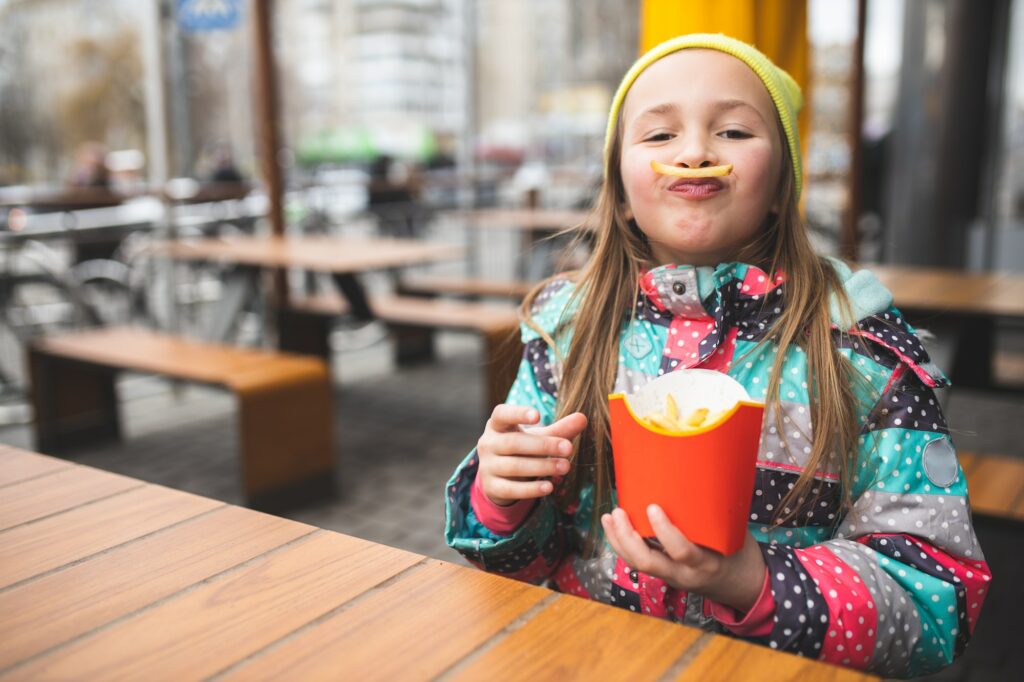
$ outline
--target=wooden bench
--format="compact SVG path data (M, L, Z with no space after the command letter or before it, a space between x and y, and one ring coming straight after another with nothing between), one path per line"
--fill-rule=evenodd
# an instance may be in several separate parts
M395 342L395 356L398 364L407 365L433 358L433 330L463 331L480 334L484 341L486 406L488 410L504 400L515 377L522 351L518 333L518 313L511 308L474 302L400 295L371 296L369 302L374 318L388 324ZM345 300L333 293L311 297L290 299L288 308L278 311L279 346L286 350L330 358L329 335L333 318L347 313L349 308Z
M332 393L328 366L321 359L270 351L211 344L137 328L111 327L36 339L29 347L28 354L37 449L47 452L58 452L99 440L120 438L121 426L114 380L117 370L144 372L225 388L236 396L238 408L237 428L243 489L250 506L275 510L334 492L334 459L332 429Z
M972 512L1015 521L1024 521L1024 459L992 455L982 455L974 453L959 453L959 459L966 476Z
M994 357L993 364L993 370L994 376L999 385L1018 388L1024 388L1024 354L1008 352L997 352Z
M401 292L413 295L442 295L475 298L510 298L514 300L521 300L535 287L535 283L518 280L499 280L483 278L434 275L421 275L413 277L403 278L401 282Z

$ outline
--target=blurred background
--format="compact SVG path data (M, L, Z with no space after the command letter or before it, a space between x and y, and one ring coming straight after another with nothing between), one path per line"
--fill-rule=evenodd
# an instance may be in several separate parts
M955 380L942 397L960 451L1003 457L995 478L1014 487L989 513L992 550L1010 571L1024 511L1024 411L1024 2L1017 0L59 0L0 0L0 441L237 503L254 502L238 475L246 434L236 430L234 396L225 370L197 382L194 367L133 361L134 346L77 356L115 375L120 439L55 438L26 358L31 349L77 331L143 327L166 338L200 339L223 348L311 353L328 363L332 385L331 495L281 507L293 518L453 561L442 540L442 484L462 456L472 448L503 384L495 329L515 329L514 304L533 282L586 259L586 246L566 253L562 229L583 223L599 185L606 112L621 76L639 54L666 38L693 31L724 32L753 43L800 81L807 103L799 121L805 153L804 213L818 250L887 272L897 303L924 332L933 357ZM972 664L949 673L947 679L998 679L1020 663L990 607L991 635ZM244 253L268 240L291 247L290 256ZM322 295L335 297L315 314L293 312ZM1019 590L1000 599L1010 606L1022 603Z
M808 216L825 237L836 235L848 204L857 136L862 142L857 168L866 176L859 198L864 246L874 257L912 262L1019 267L1021 214L1024 209L1022 17L1018 2L995 0L975 5L947 0L719 2L718 16L673 16L670 7L697 4L598 0L278 0L271 5L272 45L281 132L278 160L286 172L288 189L322 187L339 219L365 206L367 177L388 156L395 175L417 173L431 201L453 200L442 188L460 173L474 174L478 202L502 200L534 183L552 188L541 200L552 205L583 201L596 181L607 106L618 80L641 48L709 20L727 32L756 39L802 81L809 104L802 126L807 140ZM0 185L47 187L86 182L88 156L101 157L107 186L129 197L152 191L173 176L211 179L224 164L259 184L254 17L247 1L3 0L0 8ZM955 237L958 248L935 254L906 245L923 224ZM937 198L933 191L955 184L957 197ZM862 97L859 114L853 114L854 97Z

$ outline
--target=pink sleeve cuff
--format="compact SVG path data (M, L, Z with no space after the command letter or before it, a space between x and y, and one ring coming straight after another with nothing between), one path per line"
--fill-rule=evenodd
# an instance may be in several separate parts
M483 493L477 477L472 487L470 501L472 509L478 520L491 532L504 535L510 534L516 530L533 508L535 500L521 500L509 506L502 506L494 503Z
M755 603L747 613L741 617L741 613L730 607L709 600L705 602L709 607L710 613L715 619L734 634L746 637L761 637L769 635L772 629L775 610L774 598L771 593L771 585L769 573L766 568L765 576L761 591Z

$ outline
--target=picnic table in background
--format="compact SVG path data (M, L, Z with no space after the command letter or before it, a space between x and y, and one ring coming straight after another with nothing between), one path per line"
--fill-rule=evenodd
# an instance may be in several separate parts
M485 407L489 409L505 395L515 375L520 349L516 338L518 319L514 308L470 301L433 300L419 295L405 295L401 287L400 271L410 266L461 258L465 253L463 246L408 239L318 236L291 237L261 237L165 242L154 245L154 253L176 260L228 263L236 266L226 274L222 298L213 311L204 338L220 341L227 340L246 301L259 293L260 270L271 268L290 268L330 274L337 291L314 295L290 294L288 300L275 303L278 349L331 359L329 336L334 320L344 315L360 321L380 321L386 323L394 336L396 362L401 365L432 359L433 351L432 332L441 329L479 334L484 340ZM394 276L397 293L369 295L360 277L367 272L386 270Z
M514 230L520 233L520 254L517 264L517 275L524 281L535 281L549 275L547 263L552 255L553 244L543 240L566 229L584 224L590 215L588 211L568 209L520 208L492 208L444 212L444 217L462 222L468 229L471 266L476 267L479 251L479 230Z
M178 261L213 262L236 266L225 277L224 293L212 317L212 324L205 337L214 340L226 340L245 302L260 292L260 271L264 269L296 269L329 274L356 318L366 320L374 319L363 285L359 278L360 274L378 270L394 270L410 266L460 258L465 250L458 245L427 243L419 240L328 236L240 236L227 239L207 239L159 242L152 245L151 253Z
M26 451L0 446L0 629L0 676L3 680L148 678L185 679L372 679L547 680L589 679L654 680L763 679L767 669L773 678L846 681L879 679L787 654L303 524Z
M1014 357L997 357L996 332L1000 320L1011 320L1017 323L1024 322L1024 274L1004 272L970 272L940 268L897 265L871 265L866 267L877 275L883 284L893 293L896 305L916 326L928 328L939 325L941 335L950 336L955 346L952 363L947 369L955 386L989 389L1021 390L1019 386L1007 386L994 367L1015 365Z

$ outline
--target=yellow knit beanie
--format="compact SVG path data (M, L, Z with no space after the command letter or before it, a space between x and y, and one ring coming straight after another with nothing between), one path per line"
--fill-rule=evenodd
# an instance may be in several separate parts
M718 50L738 58L750 67L765 85L778 112L787 141L792 162L796 196L800 196L802 185L802 166L801 149L797 124L797 116L803 104L803 97L799 86L790 75L778 67L766 56L751 45L722 34L690 34L671 39L654 47L636 61L623 78L612 101L608 121L604 150L605 170L607 174L611 141L615 133L619 113L626 94L638 76L653 63L667 55L683 49L698 48Z

